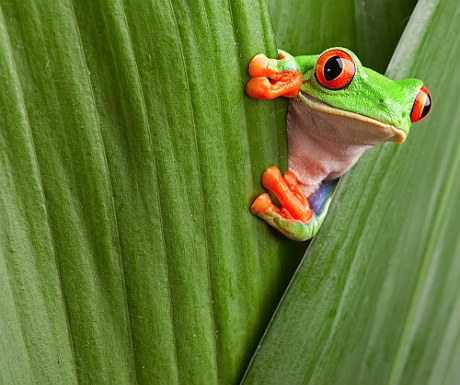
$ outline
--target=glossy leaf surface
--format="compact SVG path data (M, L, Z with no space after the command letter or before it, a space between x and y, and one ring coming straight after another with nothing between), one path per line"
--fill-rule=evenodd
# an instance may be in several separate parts
M244 95L248 61L255 51L276 52L267 10L263 2L253 4L178 1L130 2L101 0L88 2L21 0L1 3L0 24L0 124L0 248L1 322L0 383L92 384L165 383L210 384L238 381L295 266L295 259L286 259L295 245L273 235L250 215L248 206L260 185L259 176L268 162L283 165L285 143L284 124L285 102L257 103Z
M305 246L287 241L249 213L249 204L261 190L260 173L270 164L286 167L285 117L287 101L252 101L244 95L248 62L255 53L277 54L266 2L148 1L99 0L95 1L15 0L0 2L0 293L0 383L89 384L223 384L238 383L295 268L297 255ZM364 60L385 67L411 7L409 2L382 16L381 6L366 6L359 12L342 12L341 21L347 29L331 29L329 23L319 23L316 10L304 13L305 23L318 46L311 46L282 29L273 11L278 40L286 49L316 52L335 42L351 45ZM386 50L363 49L360 28L366 28L367 42L382 38ZM386 29L380 37L376 30L370 34L368 21L377 19ZM396 379L409 375L400 364L392 372ZM403 359L409 357L404 343L397 351ZM299 15L294 12L285 17L290 26ZM338 2L324 2L326 11ZM354 5L349 1L340 5L344 9ZM337 198L349 196L344 188Z
M458 2L453 0L435 2L425 1L419 2L389 66L387 75L393 78L417 77L424 80L434 99L431 115L424 122L412 125L412 131L406 143L399 146L391 144L368 151L353 170L342 179L330 213L322 229L311 245L284 298L254 358L243 384L358 384L457 384L460 355L460 306L458 292L460 281L459 199L460 189L458 176L460 169L459 128L460 74L457 66L460 47L457 21L460 14Z

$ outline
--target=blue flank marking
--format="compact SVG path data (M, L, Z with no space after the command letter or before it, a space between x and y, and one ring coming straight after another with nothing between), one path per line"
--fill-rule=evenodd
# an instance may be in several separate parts
M307 198L311 208L316 216L321 214L322 207L324 203L332 193L337 183L337 180L333 180L335 181L323 182L317 190Z

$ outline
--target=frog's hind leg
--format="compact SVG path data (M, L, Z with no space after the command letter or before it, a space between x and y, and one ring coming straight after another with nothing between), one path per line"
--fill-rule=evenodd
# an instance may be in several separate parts
M299 233L304 226L308 225L313 216L313 212L310 208L308 202L303 193L293 173L288 171L283 178L278 168L273 166L266 169L262 177L262 183L264 187L273 192L281 204L281 209L273 204L268 194L262 194L255 200L251 207L251 212L258 216L290 238L297 240L305 240Z
M323 184L316 193L312 195L310 202L311 206L303 193L301 188L292 172L288 172L282 177L280 171L275 167L270 167L263 173L262 182L265 188L273 192L281 203L281 209L273 204L268 194L262 194L256 199L251 207L251 212L260 217L269 224L293 240L304 241L313 237L318 231L323 222L329 207L335 187L335 182Z
M302 76L300 69L292 56L281 51L279 55L279 60L271 59L267 58L264 54L258 54L252 59L249 65L249 73L251 77L246 86L246 92L250 97L260 99L272 99L281 96L292 98L298 95L302 82Z

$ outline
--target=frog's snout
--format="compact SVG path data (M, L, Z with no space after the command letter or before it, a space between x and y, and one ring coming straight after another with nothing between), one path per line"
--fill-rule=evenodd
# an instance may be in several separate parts
M414 102L411 113L410 117L412 122L420 121L426 117L429 113L432 105L432 101L430 93L426 87L422 86L417 95Z

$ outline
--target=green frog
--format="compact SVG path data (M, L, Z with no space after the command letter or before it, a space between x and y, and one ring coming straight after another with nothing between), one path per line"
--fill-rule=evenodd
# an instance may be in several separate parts
M246 92L250 97L260 99L271 99L283 96L290 99L287 122L288 154L288 170L283 176L276 166L268 167L262 175L262 183L265 188L274 193L282 207L275 206L267 193L261 194L252 204L250 211L293 240L304 241L313 237L318 231L328 211L338 178L351 168L365 151L375 145L387 142L403 143L409 133L411 123L424 119L430 111L432 103L430 94L419 79L392 80L362 65L354 53L344 48L336 47L327 50L319 55L304 55L295 57L280 49L278 59L271 59L262 54L256 55L249 64L250 79L246 86Z

